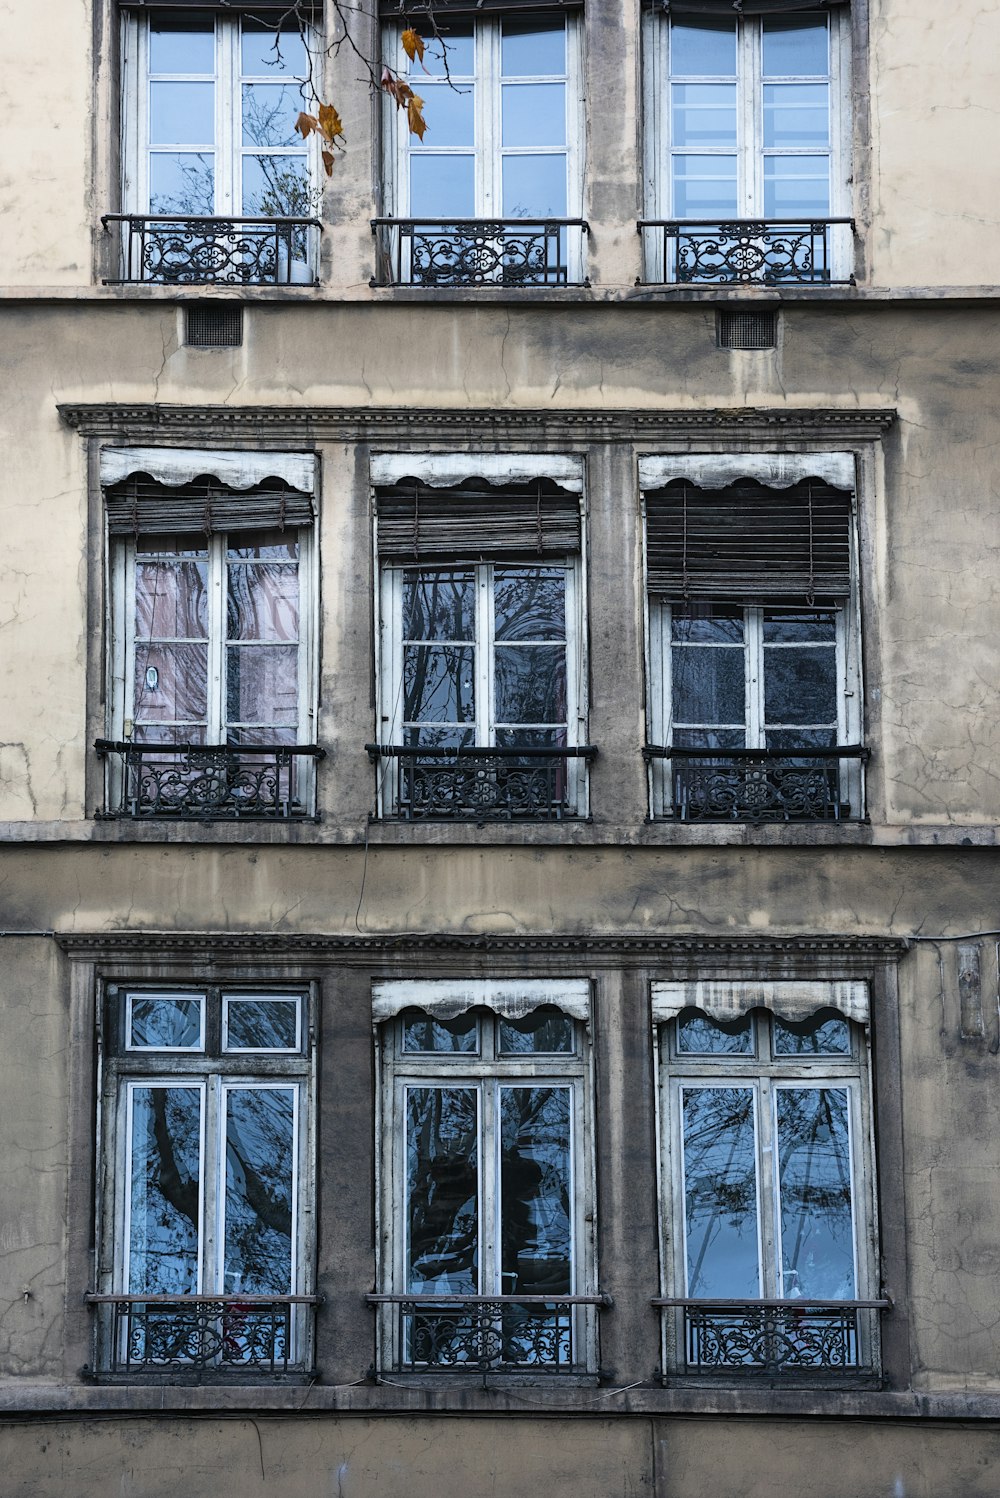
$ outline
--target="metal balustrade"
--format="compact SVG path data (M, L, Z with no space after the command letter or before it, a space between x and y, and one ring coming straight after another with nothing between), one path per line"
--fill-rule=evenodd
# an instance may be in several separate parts
M370 221L376 240L376 271L372 286L409 286L427 288L478 287L548 287L587 284L583 275L583 240L589 227L583 219L402 219L380 218Z
M640 220L637 227L644 241L646 284L787 285L821 285L854 284L851 272L853 219L845 218L814 219Z
M593 760L597 752L591 745L572 748L527 748L477 747L442 749L414 748L398 745L366 744L369 757L377 765L385 761L393 793L386 798L385 815L407 821L438 820L492 821L559 820L579 815L580 795L572 762Z
M175 1379L187 1376L193 1381L253 1376L276 1377L304 1371L300 1349L312 1340L306 1334L322 1297L294 1295L187 1295L91 1295L85 1298L103 1317L100 1373L111 1376Z
M111 282L237 286L317 284L319 237L322 225L317 219L282 217L233 218L229 217L157 214L108 214L100 220L105 229L120 224L120 273L107 278Z
M288 821L308 819L315 815L315 774L312 767L326 752L317 746L263 744L250 746L140 743L98 740L94 746L98 755L115 764L114 773L109 773L105 817L201 820L258 819Z
M891 1301L884 1299L839 1301L798 1299L717 1300L661 1297L651 1303L667 1312L681 1313L683 1324L683 1369L688 1373L802 1373L858 1375L874 1371L861 1322L865 1314L891 1309Z
M761 748L730 750L705 748L646 746L642 754L655 773L656 761L669 761L669 784L655 800L667 803L658 816L686 821L781 822L840 822L860 819L863 814L863 775L870 751L861 746L783 750ZM844 791L842 765L853 760L859 767L853 774L855 797L853 804Z

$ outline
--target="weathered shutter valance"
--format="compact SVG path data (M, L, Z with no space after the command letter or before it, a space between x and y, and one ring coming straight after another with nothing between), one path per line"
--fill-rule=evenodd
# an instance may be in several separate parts
M539 478L550 479L570 493L583 493L583 458L565 454L533 454L487 453L480 454L424 452L374 454L370 461L371 482L376 486L391 485L404 479L417 480L431 487L447 487L460 486L467 481L484 480L494 486L525 482Z
M258 486L268 480L279 480L287 487L311 494L315 485L315 456L310 453L244 451L158 447L109 447L101 449L100 480L105 488L133 475L143 474L163 485L180 486L207 475L228 489L247 490Z
M804 479L821 479L832 487L852 491L855 486L855 458L853 453L832 451L805 453L735 453L681 454L641 457L639 461L640 487L645 491L660 488L673 480L682 478L701 488L720 489L740 480L755 480L772 488L787 488Z
M376 487L378 552L382 561L413 562L447 558L451 560L491 560L566 556L579 551L581 526L579 497L547 478L495 487L481 477L442 489L413 478L406 478L391 486Z
M234 530L242 531L307 526L314 522L312 495L316 459L311 455L255 452L239 453L189 449L104 448L101 455L101 472L108 528L110 535L204 534Z
M835 1009L848 1020L867 1025L869 1018L869 997L867 983L855 980L833 981L707 981L689 983L656 981L652 985L652 1019L657 1025L674 1019L685 1009L695 1007L721 1023L737 1020L755 1008L765 1008L786 1022L801 1023L823 1009Z
M571 1018L588 1024L590 1016L590 989L587 980L514 980L495 982L484 980L414 980L376 982L373 986L373 1022L378 1024L391 1019L408 1009L416 1008L436 1019L451 1020L475 1008L485 1008L506 1019L518 1021L542 1007L554 1007Z

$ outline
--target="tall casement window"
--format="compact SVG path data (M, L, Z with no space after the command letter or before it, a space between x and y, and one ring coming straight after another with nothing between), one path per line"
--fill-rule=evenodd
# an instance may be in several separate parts
M779 981L772 983L654 983L653 1010L660 1052L665 1366L676 1373L734 1377L768 1374L817 1380L865 1376L878 1367L878 1287L867 1037L868 1005L866 984Z
M850 275L850 208L849 19L846 4L776 7L767 0L745 0L736 16L731 5L679 2L665 15L650 16L647 32L647 77L651 134L646 153L649 222L646 229L647 275L650 280L769 283L845 281Z
M313 281L314 153L293 130L298 113L308 106L309 59L298 29L278 28L284 8L266 4L259 8L236 6L229 12L180 8L126 9L124 25L123 170L124 280L242 283Z
M377 984L373 995L383 1079L380 1128L384 1161L379 1309L381 1315L380 1356L384 1366L410 1372L554 1374L596 1369L595 1313L602 1300L594 1292L588 985L585 981L419 982Z
M575 458L531 459L496 454L487 461L489 477L477 477L474 459L402 455L373 460L380 570L380 742L369 749L378 765L380 804L384 816L475 820L552 819L583 814L586 806L586 761L592 752L585 742L583 602L580 563L582 469Z
M129 816L294 818L314 811L315 709L313 686L315 611L312 553L313 458L286 454L221 454L188 450L106 449L103 458L112 586L112 650L109 665L110 740L99 742L109 766L108 812Z
M653 816L691 821L839 821L863 816L863 771L867 753L862 743L857 570L853 506L854 464L851 454L693 456L639 461L645 508L649 635L650 778Z
M110 986L105 1011L102 1147L107 1194L101 1205L98 1293L90 1298L99 1310L99 1369L106 1374L170 1381L283 1376L308 1369L311 1352L313 1250L311 1108L312 1074L310 996L306 991Z
M386 177L391 196L385 207L392 218L382 221L380 278L427 286L468 284L549 285L582 279L582 143L578 17L564 13L536 16L489 13L449 15L443 43L431 42L420 65L408 61L396 26L386 29L387 56L423 100L428 127L423 140L407 131L405 112L388 111Z

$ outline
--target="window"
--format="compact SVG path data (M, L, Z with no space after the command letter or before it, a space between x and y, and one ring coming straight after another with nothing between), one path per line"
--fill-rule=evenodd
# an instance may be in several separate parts
M309 62L299 30L274 27L245 15L178 14L176 9L128 14L125 24L124 171L123 202L126 218L124 280L260 283L313 280L311 227L315 212L312 152L293 128L298 114L306 104ZM198 225L201 218L231 221Z
M383 250L394 262L386 277L424 286L486 283L548 285L581 280L581 126L579 116L578 32L575 17L535 20L501 17L451 25L446 30L447 66L440 42L429 44L422 65L408 62L396 31L390 32L390 60L424 101L428 130L423 140L407 132L405 111L387 114L387 178L394 186L394 232L383 236Z
M310 997L302 991L111 987L106 1000L103 1148L109 1185L100 1249L101 1293L93 1298L101 1311L99 1365L106 1373L155 1378L278 1376L307 1368L311 1350L309 1315L312 1281L310 1095L311 1084Z
M430 982L376 984L374 1007L380 1030L384 1085L381 1127L386 1163L381 1307L383 1362L403 1371L569 1373L594 1369L593 1310L602 1302L592 1293L592 1185L586 1142L590 1136L589 1073L585 1022L589 1006L586 982Z
M735 17L731 6L719 4L719 16L704 13L707 7L671 6L671 15L651 17L649 72L653 134L648 150L649 194L655 219L646 226L649 279L720 282L824 282L847 279L849 268L849 38L845 9L804 5L800 14L753 14L766 7L750 2Z
M863 799L856 565L852 509L853 461L849 454L644 459L639 466L645 492L650 644L650 768L654 815L684 820L785 821L843 820L862 816Z
M293 817L311 814L314 797L312 766L319 753L314 744L312 556L312 459L293 455L247 455L241 491L208 473L183 483L192 470L239 468L241 456L158 450L105 450L105 478L129 468L130 476L105 486L112 555L114 608L114 648L111 666L111 741L101 741L110 758L109 809L131 816ZM264 470L285 471L300 488L274 477L259 479Z
M580 742L584 729L579 497L567 485L582 486L579 465L568 459L534 465L552 468L560 478L523 479L531 461L510 458L512 479L449 481L468 460L423 465L425 482L409 478L377 487L377 532L381 570L381 719L383 734L381 792L384 812L405 818L548 819L581 814L585 805L584 765L591 751ZM390 476L409 463L402 456L378 470Z
M666 1366L686 1374L856 1376L877 1368L877 1288L866 1028L866 985L780 982L769 984L654 984L653 1010L659 1029L662 1116Z

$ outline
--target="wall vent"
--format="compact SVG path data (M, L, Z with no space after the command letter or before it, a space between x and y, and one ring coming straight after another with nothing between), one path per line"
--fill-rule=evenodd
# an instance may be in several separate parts
M207 348L238 347L243 343L243 309L239 306L190 306L185 309L185 345Z
M756 350L776 347L777 325L777 313L773 311L748 311L718 310L717 315L717 345L722 348L744 350Z

